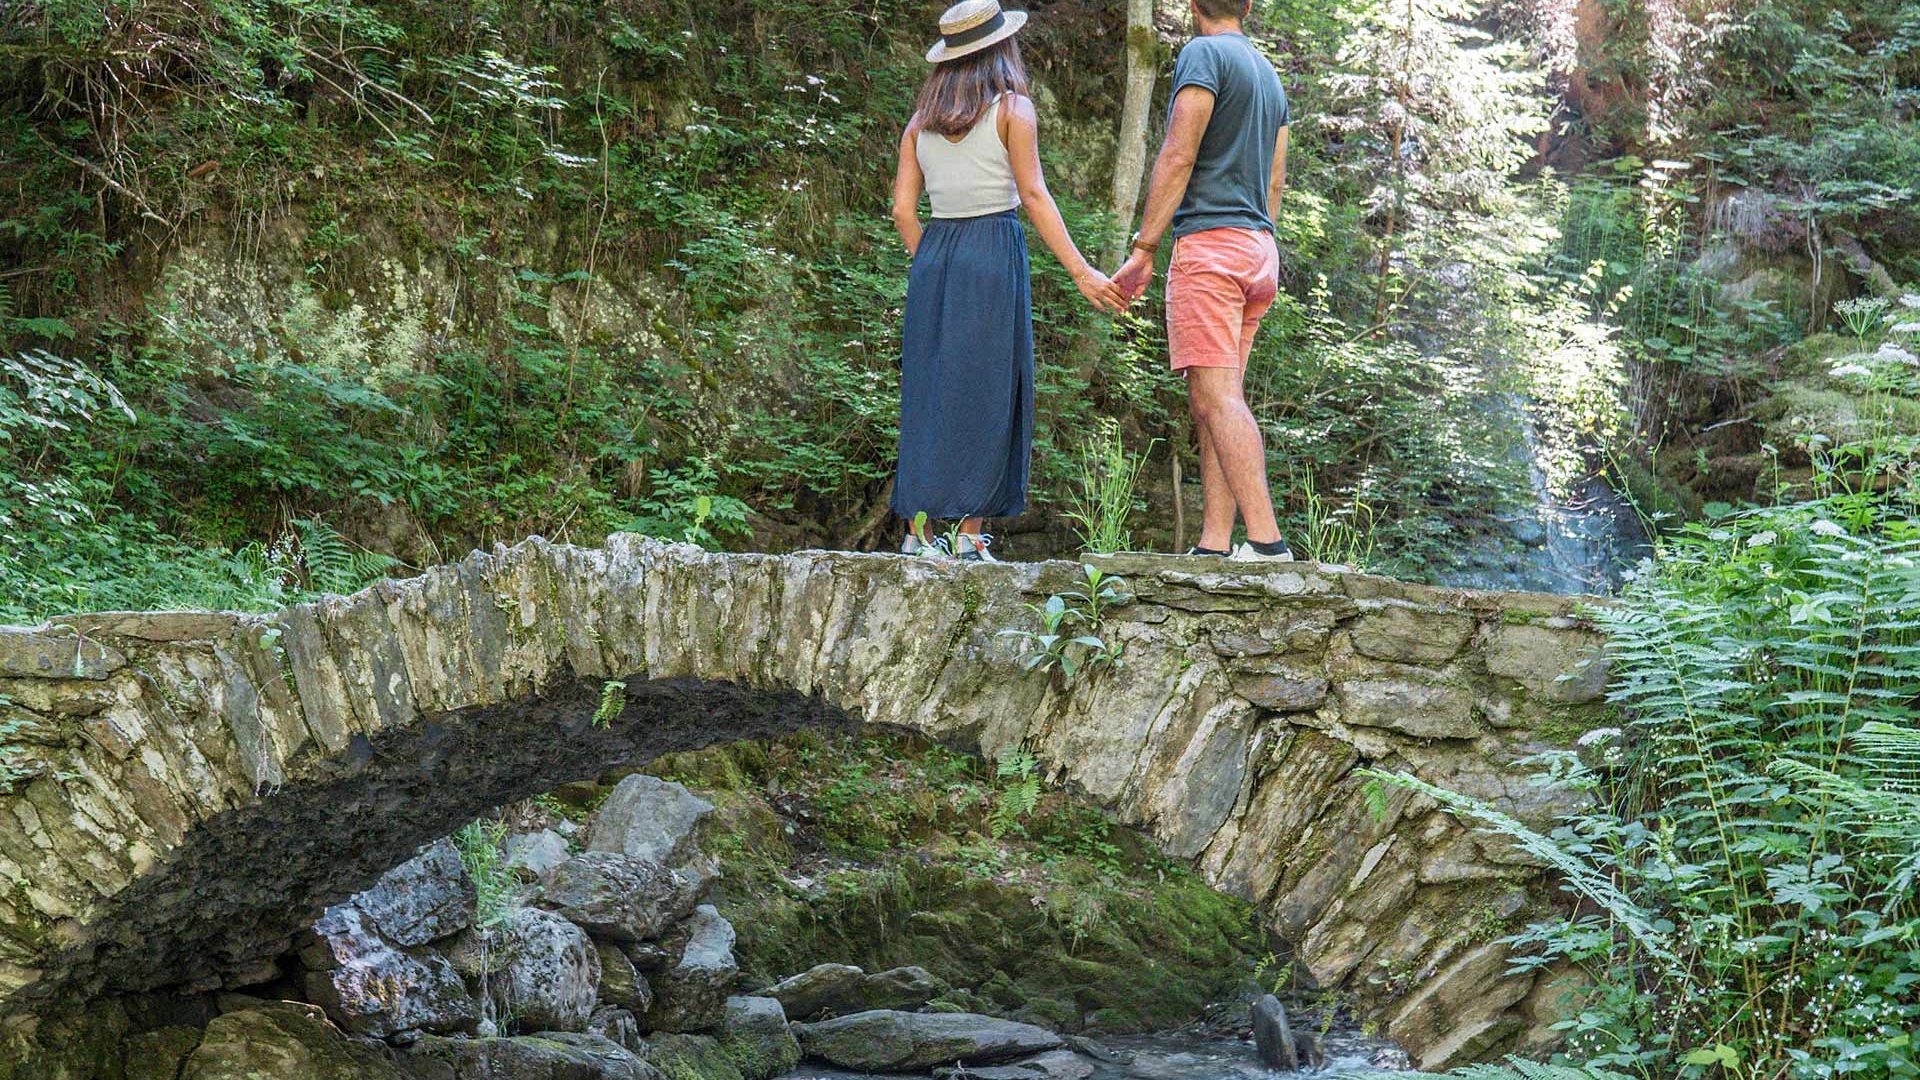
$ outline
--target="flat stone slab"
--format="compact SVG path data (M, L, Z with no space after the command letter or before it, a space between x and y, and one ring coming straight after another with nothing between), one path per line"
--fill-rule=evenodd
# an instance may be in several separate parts
M919 1071L940 1064L991 1065L1063 1047L1065 1042L1055 1033L1033 1025L971 1013L910 1013L891 1010L876 1010L794 1027L804 1053L845 1068L881 1072Z

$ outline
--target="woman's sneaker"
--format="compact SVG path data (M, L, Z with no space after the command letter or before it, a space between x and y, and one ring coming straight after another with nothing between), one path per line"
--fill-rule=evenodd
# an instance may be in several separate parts
M1294 556L1283 538L1270 543L1244 542L1234 548L1228 558L1233 561L1246 562L1261 562L1266 561L1293 562Z
M1215 549L1194 545L1183 554L1190 557L1200 556L1209 557L1225 557L1230 555L1230 551Z
M945 540L940 538L924 541L910 531L904 539L900 550L903 555L928 558L944 558L949 556Z
M954 556L962 561L981 562L999 562L989 550L993 540L991 535L983 533L978 534L958 533L954 545Z

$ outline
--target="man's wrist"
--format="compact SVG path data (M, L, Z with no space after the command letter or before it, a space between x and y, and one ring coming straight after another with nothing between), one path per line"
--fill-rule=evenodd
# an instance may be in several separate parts
M1158 237L1150 241L1145 238L1142 232L1137 231L1133 236L1130 242L1130 251L1137 252L1142 252L1148 255L1155 254L1159 245Z

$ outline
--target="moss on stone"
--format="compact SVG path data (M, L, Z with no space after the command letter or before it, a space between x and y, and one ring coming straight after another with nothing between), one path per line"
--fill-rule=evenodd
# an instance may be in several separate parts
M723 863L721 907L739 933L736 952L748 985L769 983L821 962L843 962L874 970L910 964L922 966L954 987L945 1003L1066 1029L1146 1030L1190 1021L1204 1005L1241 989L1258 943L1253 910L1161 858L1150 843L1064 795L1053 794L1017 833L997 842L984 835L993 782L986 767L915 739L839 740L798 737L756 747L734 747L672 757L661 770L698 787L732 823L712 828L704 846ZM790 838L762 793L771 779L782 793L781 808L800 826Z
M660 1070L668 1080L744 1080L744 1072L734 1055L716 1037L700 1034L664 1034L649 1037L645 1054L648 1062Z

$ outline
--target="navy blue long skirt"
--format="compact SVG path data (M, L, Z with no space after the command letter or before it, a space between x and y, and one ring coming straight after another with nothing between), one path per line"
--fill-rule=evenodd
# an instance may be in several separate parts
M925 229L910 271L905 316L898 467L892 502L893 513L908 520L921 511L933 519L1011 516L1025 511L1033 424L1033 353L1030 278L1024 231L1014 211L971 218L933 220Z

